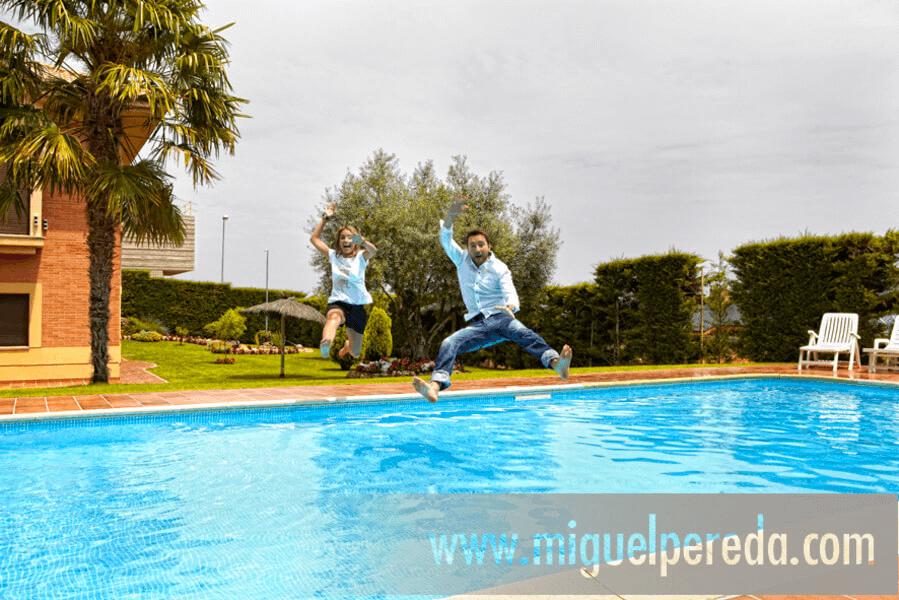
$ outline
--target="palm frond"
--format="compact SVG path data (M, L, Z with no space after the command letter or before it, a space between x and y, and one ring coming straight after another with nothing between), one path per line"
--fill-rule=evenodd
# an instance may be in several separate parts
M85 7L95 6L100 3L90 0L86 2L74 2L70 0L1 0L0 7L7 10L13 14L21 21L32 21L45 31L52 31L58 39L63 40L69 38L84 44L95 36L97 24L79 13L79 3L83 13Z
M82 53L89 50L93 44L97 41L100 25L92 19L83 17L70 11L60 10L56 26L52 28L58 32L62 45L66 47L75 53Z
M84 74L80 74L63 77L54 74L45 76L40 89L40 96L34 99L36 104L41 104L45 113L55 123L67 123L67 130L75 130L83 119L83 114L86 109L86 100L88 96L90 83Z
M12 162L11 173L24 173L27 168L33 181L31 187L49 186L52 192L59 190L66 192L71 192L79 189L87 172L87 168L95 159L83 146L80 139L74 135L61 130L57 125L52 124L27 130L12 153L9 148L0 148L0 160L8 160Z
M153 154L152 158L165 163L171 160L183 166L191 173L194 184L207 184L219 179L220 175L202 153L185 138L179 142L160 140Z
M17 216L21 218L26 216L24 200L21 195L22 188L15 185L12 179L7 178L0 183L0 222L4 222L7 215L9 214L10 208L14 207Z
M94 76L97 83L97 91L108 95L124 105L132 104L138 100L144 100L149 104L150 112L155 115L168 113L174 108L175 100L173 92L163 76L142 69L120 64L107 63L102 65L95 71Z
M25 136L28 131L37 127L47 126L52 123L43 111L28 105L19 105L12 107L0 107L0 146L15 144Z
M24 55L33 56L46 47L47 36L41 33L27 34L8 23L0 21L0 57L4 60L9 60L14 57Z
M180 27L184 17L178 11L172 10L172 3L178 8L176 3L146 0L133 3L129 9L129 13L133 20L133 30L136 32L149 27L164 31L177 31Z
M9 95L21 99L26 95L42 110L46 119L40 123L32 115L27 127L0 127L0 138L16 139L20 145L15 155L33 160L39 155L61 160L55 182L71 181L74 175L89 176L88 188L104 180L111 189L142 193L120 181L91 167L94 158L84 148L113 148L131 143L124 130L123 115L146 109L146 125L153 131L149 156L156 161L174 160L190 172L195 185L208 184L220 178L211 162L223 151L233 154L239 135L237 119L244 117L239 110L246 101L232 94L226 70L229 62L226 40L220 35L229 26L213 29L198 21L203 4L197 0L0 0L0 6L32 22L59 42L47 51L55 67L42 71L31 94L23 94L23 86L10 78L7 86ZM21 48L36 42L15 29L1 29L0 49L17 44ZM105 95L107 114L98 129L90 112L98 107L93 99ZM110 200L112 211L126 215L124 198ZM86 73L78 73L67 67L69 57L86 66ZM46 169L37 169L47 181ZM0 72L0 94L4 81ZM16 68L16 77L25 70Z
M5 22L0 21L0 105L9 106L25 102L28 97L34 94L40 83L39 65L34 59L35 55L42 51L46 43L46 36L39 34L28 35Z
M155 161L143 160L131 165L118 165L108 161L99 164L93 173L92 183L88 190L89 196L94 203L106 199L106 212L122 223L123 231L132 235L138 243L147 240L156 243L168 242L176 244L183 242L185 228L180 210L175 204L170 175Z
M135 206L135 210L124 213L121 221L123 233L129 234L139 244L146 241L157 244L169 243L175 245L183 244L186 229L180 209L173 203L161 203L143 207Z

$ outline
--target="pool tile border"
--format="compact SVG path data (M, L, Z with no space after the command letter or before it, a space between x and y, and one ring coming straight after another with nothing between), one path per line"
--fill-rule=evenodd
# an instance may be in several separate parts
M233 399L222 401L205 399L201 396L215 396L221 390L209 390L122 394L12 398L0 398L0 423L112 417L127 417L156 414L176 414L222 410L250 410L256 408L285 408L303 406L340 406L387 402L425 402L416 392L357 395L286 398L263 398L279 388L254 388L243 390L226 390ZM569 392L577 389L629 387L652 387L673 384L702 383L720 381L762 379L785 379L797 381L834 382L844 385L899 389L899 381L858 380L821 376L780 373L739 373L733 374L585 382L542 385L520 385L445 391L440 397L459 398L474 396L515 396L516 400L534 399L548 392ZM49 405L60 406L68 398L80 408L69 410L52 410ZM189 400L180 404L169 404L165 397ZM2 409L14 400L14 412L7 413ZM25 410L19 413L19 402L25 403ZM140 402L131 396L141 395Z

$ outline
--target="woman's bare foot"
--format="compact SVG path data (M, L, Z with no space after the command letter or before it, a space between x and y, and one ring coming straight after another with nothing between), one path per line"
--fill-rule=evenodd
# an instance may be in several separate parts
M559 373L560 376L563 380L568 378L569 374L569 368L572 358L572 351L569 345L565 345L563 348L559 358L555 360L552 369Z
M342 348L339 350L338 355L342 359L346 354L350 352L351 348L351 345L350 340L347 340Z
M417 376L412 379L414 389L431 403L436 403L438 399L439 385L435 382L427 382Z

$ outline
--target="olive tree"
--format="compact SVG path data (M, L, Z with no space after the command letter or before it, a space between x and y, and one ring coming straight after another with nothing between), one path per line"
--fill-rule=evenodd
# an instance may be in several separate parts
M401 350L416 359L426 358L431 348L465 312L454 266L439 244L439 224L452 198L461 193L469 198L469 209L454 222L454 237L462 246L467 230L478 228L489 233L494 253L510 267L522 303L534 298L550 280L556 265L555 258L560 243L558 231L552 228L548 204L541 198L524 208L512 204L502 174L494 171L483 177L473 174L463 156L454 157L444 180L437 176L432 160L419 164L410 176L402 172L394 155L378 150L363 164L358 173L348 173L342 183L324 193L321 206L335 204L336 217L329 222L324 235L327 243L342 225L353 225L379 249L365 273L370 291L385 293L406 338ZM330 288L330 269L325 258L316 254L312 263L321 273L321 288L325 294ZM319 220L317 214L310 219L308 230Z

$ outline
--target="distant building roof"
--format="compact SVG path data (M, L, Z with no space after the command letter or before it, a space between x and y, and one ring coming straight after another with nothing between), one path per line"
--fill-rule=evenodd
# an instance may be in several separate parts
M124 235L121 242L121 268L135 270L149 270L154 277L168 276L193 271L195 262L195 217L190 214L183 216L186 229L184 241L181 245L164 244L160 245L147 242L137 244L134 239Z

